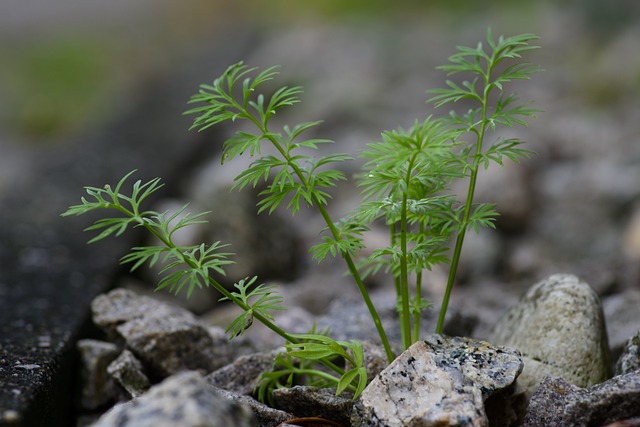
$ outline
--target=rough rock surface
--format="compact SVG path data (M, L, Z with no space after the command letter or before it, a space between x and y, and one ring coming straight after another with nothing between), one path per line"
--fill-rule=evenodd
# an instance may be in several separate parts
M492 395L512 385L522 369L522 361L518 352L511 349L492 346L486 342L464 338L433 335L426 340L417 342L403 353L369 384L354 406L350 422L355 426L383 426L390 427L429 426L487 426L489 421L484 409L484 401Z
M629 339L621 355L616 364L615 375L621 375L633 372L633 371L640 370L640 329L636 334Z
M615 294L603 299L603 309L606 319L608 337L613 359L619 357L628 341L638 330L640 326L640 310L637 309L640 307L640 290L634 289L629 289L621 293Z
M259 378L262 373L271 369L275 358L279 351L274 351L267 353L259 353L241 356L232 363L216 370L207 375L205 379L209 384L231 392L248 395L252 394L258 383Z
M288 420L295 418L295 416L284 411L272 408L264 404L249 396L228 391L212 386L218 393L226 399L239 403L251 409L256 417L258 423L258 427L275 427Z
M145 392L150 388L151 384L149 379L145 373L142 364L130 351L125 349L107 368L108 373L128 394L131 399L139 396Z
M171 377L150 389L147 393L136 399L116 406L99 419L92 427L218 427L223 426L252 427L256 425L253 415L250 409L243 405L226 399L216 392L214 388L205 382L199 373L192 371L186 371Z
M580 387L586 387L603 381L609 377L610 370L609 353L601 305L598 297L589 285L572 275L559 274L551 276L531 287L516 305L509 310L496 326L488 340L492 343L516 348L521 351L525 367L522 374L518 379L518 383L526 389L529 396L533 393L542 379L547 375L559 376Z
M183 370L197 369L208 373L229 362L230 354L228 340L222 335L215 338L207 328L199 322L193 314L179 307L158 301L149 297L139 296L131 291L122 289L115 289L107 294L101 295L94 299L92 306L94 322L112 336L120 337L131 351L150 369L152 374L165 377Z
M290 388L277 389L273 391L272 396L275 407L282 410L293 414L299 417L318 417L330 420L345 425L349 425L350 415L353 405L353 400L345 395L335 396L335 389L311 387L307 386L297 386Z
M603 383L584 389L573 385L561 378L548 376L542 382L538 390L531 399L524 422L524 427L575 427L602 426L617 421L640 416L640 372L636 371L625 375L617 376Z
M119 355L119 349L115 344L91 339L84 339L79 341L76 346L79 352L81 369L81 379L82 387L80 393L80 404L83 409L91 410L96 409L112 401L117 394L117 389L113 380L107 373L107 366Z

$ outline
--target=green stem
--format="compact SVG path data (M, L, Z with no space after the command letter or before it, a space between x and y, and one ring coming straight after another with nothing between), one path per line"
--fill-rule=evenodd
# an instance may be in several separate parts
M405 187L402 193L401 215L400 222L400 243L401 247L400 270L400 284L402 309L401 316L401 327L403 331L403 345L405 349L409 348L411 344L411 319L408 282L407 249L407 208L409 187L414 158L412 158L408 166L405 181Z
M421 312L420 305L422 301L422 271L421 269L416 272L416 292L415 297L416 305L414 314L413 325L413 334L412 341L416 343L419 339L420 324L421 316ZM422 234L425 232L423 223L420 223L419 229L419 233Z
M473 165L472 163L468 190L464 208L463 215L454 250L446 287L442 302L435 332L438 334L443 334L444 323L450 297L454 284L463 244L472 208L475 189L481 158L482 148L486 127L488 122L487 115L487 109L488 99L492 86L489 82L492 66L490 65L486 74L484 74L484 85L485 89L483 94L480 127L479 130L473 130L477 136L475 147Z

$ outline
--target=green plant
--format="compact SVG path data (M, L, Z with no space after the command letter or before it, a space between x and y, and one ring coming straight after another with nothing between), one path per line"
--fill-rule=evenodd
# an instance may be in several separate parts
M277 75L275 67L260 71L240 63L231 66L210 85L202 85L189 102L198 105L185 113L196 115L191 129L203 130L226 121L248 121L254 131L240 131L223 143L223 163L243 154L253 157L253 163L235 178L234 190L265 183L257 204L260 212L272 212L284 203L294 215L305 205L317 209L327 225L323 241L311 249L315 259L321 261L329 255L342 257L370 313L389 361L395 358L390 343L362 278L384 269L392 274L395 282L403 349L419 339L420 313L431 304L422 295L422 272L437 264L450 262L448 281L436 329L441 334L466 232L470 229L494 225L496 213L493 205L472 203L479 170L493 162L502 165L505 158L515 161L530 154L518 139L497 139L487 147L488 134L506 126L523 125L536 111L506 92L503 85L513 80L527 79L539 68L529 63L518 61L522 53L537 47L530 44L537 36L527 34L494 40L489 30L486 45L479 43L476 48L461 47L441 69L452 75L461 73L472 78L458 83L448 80L445 88L431 91L433 97L428 101L438 107L463 101L466 111L463 115L454 111L442 118L427 117L410 128L384 132L380 142L369 144L362 154L366 162L359 180L363 195L362 205L341 221L333 221L325 207L331 198L329 191L347 177L335 165L352 159L344 153L314 157L308 153L331 140L304 137L321 122L305 122L275 131L270 121L278 111L299 102L300 87L282 87L269 96L257 90ZM255 285L257 278L246 279L235 285L236 291L228 291L214 279L213 274L224 274L224 266L231 262L221 243L183 247L173 244L172 235L176 230L201 221L203 214L184 214L186 206L175 214L141 211L140 203L160 186L158 179L133 185L132 196L126 196L120 191L129 174L117 183L116 189L87 187L86 191L92 200L82 199L82 204L70 207L63 215L81 214L98 209L115 209L124 216L99 220L87 230L102 230L91 242L122 233L131 225L144 227L160 240L160 245L134 248L121 261L133 264L132 269L163 260L166 264L159 286L177 293L186 286L188 296L195 287L211 286L245 311L228 328L232 337L243 333L256 318L287 341L287 353L276 361L277 369L264 375L260 393L277 384L288 383L294 374L312 375L324 383L333 383L339 392L348 388L358 395L367 381L361 346L354 342L335 341L323 334L291 335L276 326L270 312L282 308L272 286ZM376 221L384 221L389 230L389 245L375 251L365 259L358 258L364 246L363 235ZM461 200L449 192L452 181L460 179L468 180L466 196ZM312 368L315 362L323 363L338 376ZM275 149L275 154L261 154L264 143ZM348 361L352 369L346 370L336 364L336 360ZM414 280L415 294L411 295L410 276Z

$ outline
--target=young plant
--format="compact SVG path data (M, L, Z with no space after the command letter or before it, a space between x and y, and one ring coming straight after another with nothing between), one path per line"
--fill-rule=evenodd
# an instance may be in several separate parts
M317 209L327 225L322 241L311 249L314 258L321 261L329 255L342 257L369 311L389 361L394 357L386 332L362 278L384 269L392 274L396 290L403 349L419 339L421 311L431 305L423 296L423 272L435 265L450 262L448 281L436 328L436 333L441 333L467 230L494 225L496 213L493 205L473 203L480 166L487 167L492 162L502 165L505 158L516 161L530 154L518 139L496 139L487 147L488 135L499 128L526 124L525 119L537 112L511 94L505 92L504 83L527 79L538 70L534 65L518 61L522 53L538 47L530 44L537 36L527 34L494 40L489 30L486 45L479 43L476 48L459 47L457 53L449 58L450 64L439 68L451 75L463 74L470 79L457 83L447 79L446 88L431 91L433 97L428 101L436 107L449 106L463 100L466 113L453 112L442 118L427 117L406 130L402 128L382 133L382 141L370 144L360 155L366 161L359 181L364 199L360 207L339 222L331 218L326 207L331 197L329 191L346 178L340 170L332 166L352 159L344 153L313 157L308 153L331 140L305 137L322 122L315 121L274 129L271 120L276 113L299 102L300 87L282 87L269 96L258 90L277 75L274 67L261 71L239 63L231 66L210 85L202 85L189 102L198 105L185 113L196 115L191 129L203 130L223 122L244 120L252 125L251 130L240 131L223 143L223 164L243 154L255 158L250 166L235 178L234 189L266 185L259 194L258 211L271 213L284 203L294 215L305 205ZM91 242L122 233L130 226L143 227L159 239L160 245L135 248L121 259L137 268L146 263L152 266L161 260L166 263L158 289L167 288L176 293L186 287L188 297L196 286L211 286L244 311L227 330L232 337L242 334L256 319L286 340L287 353L276 360L274 372L264 374L260 394L264 395L271 387L290 382L294 375L310 375L324 384L334 384L339 392L349 389L358 395L367 383L361 346L357 342L335 341L323 334L290 335L274 324L271 311L281 309L282 299L275 295L273 286L256 285L256 277L236 283L234 291L228 291L214 279L213 274L224 274L224 266L231 262L220 241L211 245L177 246L171 238L176 230L202 221L203 214L184 214L186 207L173 214L141 210L140 203L160 187L159 179L134 183L131 196L125 195L121 189L131 173L120 180L115 189L86 187L90 200L82 198L82 204L70 207L62 216L83 214L92 210L109 209L119 212L120 216L100 220L87 229L101 231ZM378 221L384 221L389 231L389 244L362 261L363 235ZM466 195L462 200L449 192L452 182L459 179L468 180ZM337 375L313 368L319 361ZM348 362L351 369L346 371L335 363L339 360ZM261 154L266 143L275 154ZM450 261L448 256L451 240L455 240ZM410 278L416 291L411 294Z

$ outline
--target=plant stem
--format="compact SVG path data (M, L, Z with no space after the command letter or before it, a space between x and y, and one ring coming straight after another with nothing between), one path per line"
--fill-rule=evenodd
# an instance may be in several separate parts
M406 349L410 347L412 341L410 304L409 300L408 277L407 254L407 211L408 195L413 164L415 157L414 155L409 163L405 179L405 187L402 193L401 215L400 222L400 242L401 248L400 271L400 282L402 311L401 314L401 327L403 331L403 347Z
M488 122L487 115L487 109L488 99L492 86L489 82L492 67L490 64L487 72L484 76L484 87L481 111L480 129L470 129L478 136L475 145L474 159L472 164L468 190L464 208L463 215L455 245L446 287L441 306L435 333L439 334L443 334L444 323L450 297L454 284L462 248L466 233L473 204L474 193L481 159L482 149L486 127Z
M419 339L420 332L421 307L422 297L422 268L416 272L416 292L415 296L416 304L414 315L413 324L413 331L412 342L416 343ZM420 223L419 230L420 235L425 232L423 223Z

